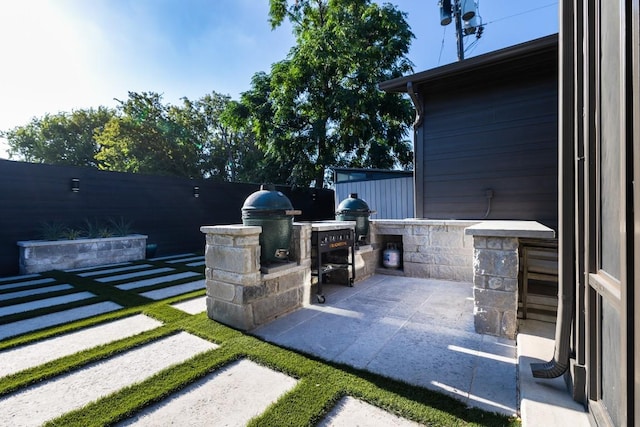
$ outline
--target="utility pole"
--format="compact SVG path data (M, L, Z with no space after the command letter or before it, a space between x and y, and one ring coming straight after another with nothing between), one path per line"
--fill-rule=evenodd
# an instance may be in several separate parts
M479 15L477 6L474 0L440 0L438 4L440 9L441 26L445 26L450 24L452 20L452 15L455 20L458 60L460 61L464 60L464 47L463 38L469 35L476 34L476 38L480 38L484 29L483 23L478 24L478 19Z
M460 9L460 4L459 0L454 0L454 12L456 29L457 49L457 53L458 61L464 60L464 47L462 29L462 23Z

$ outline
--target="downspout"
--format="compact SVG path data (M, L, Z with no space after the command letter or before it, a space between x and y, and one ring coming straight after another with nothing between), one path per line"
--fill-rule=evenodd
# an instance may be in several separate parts
M570 353L570 342L572 319L574 316L573 291L573 285L572 281L561 280L558 292L558 307L556 325L554 354L551 361L543 363L531 363L531 369L534 378L541 378L548 379L560 377L567 371L569 365Z
M571 337L571 331L575 315L574 296L576 278L574 271L574 206L573 181L574 177L573 164L573 144L569 144L570 139L565 139L565 143L560 144L562 148L558 170L560 179L559 192L558 196L560 201L561 211L559 216L558 255L558 301L555 338L555 345L553 359L545 363L531 363L531 369L534 378L555 378L563 375L569 366ZM572 157L566 154L570 149Z
M408 95L410 96L416 112L416 116L413 124L414 138L414 187L413 191L414 209L414 218L423 218L424 212L422 205L423 177L423 172L422 167L418 167L418 163L422 163L422 141L419 140L423 134L421 130L424 119L424 108L421 96L414 91L413 83L409 81L406 86Z
M414 91L413 84L410 80L407 84L407 92L411 99L416 111L416 116L413 125L415 131L422 123L424 119L424 113L423 106L418 94Z
M559 206L558 225L558 303L556 325L554 354L551 361L544 363L531 363L532 377L549 379L559 377L565 373L569 367L571 352L571 331L575 314L574 295L576 283L575 268L575 228L576 214L575 210L577 177L575 176L576 168L576 156L574 149L576 120L579 121L578 112L574 110L576 84L574 78L574 69L578 68L574 62L573 51L575 37L573 22L574 15L565 2L560 1L559 72L559 110L558 193Z

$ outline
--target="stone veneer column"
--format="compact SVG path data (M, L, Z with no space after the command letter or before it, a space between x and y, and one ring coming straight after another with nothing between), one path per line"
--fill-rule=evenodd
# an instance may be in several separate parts
M261 270L259 236L262 230L260 226L229 225L223 226L201 226L201 231L206 234L205 260L206 264L207 313L209 318L242 330L250 330L309 302L311 297L310 258L311 224L294 223L290 251L290 262L270 266Z
M257 287L261 284L259 236L262 230L261 226L224 225L222 226L207 226L201 227L201 231L206 234L205 260L206 264L205 272L207 296L206 300L208 317L221 322L243 330L249 330L255 326L252 307L243 302L246 287Z
M476 236L474 240L474 275L473 279L474 287L474 321L476 331L480 333L507 337L514 340L517 330L518 276L518 239L513 237L488 237Z
M519 254L518 255L519 238L531 238L550 239L555 237L555 231L535 221L487 221L472 226L465 229L465 234L474 236L474 320L476 332L515 339L517 332L517 321Z

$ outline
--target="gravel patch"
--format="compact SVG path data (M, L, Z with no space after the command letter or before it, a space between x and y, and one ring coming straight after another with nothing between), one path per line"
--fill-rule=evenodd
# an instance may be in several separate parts
M244 426L251 418L260 414L272 403L297 384L297 380L245 359L233 363L206 377L160 403L147 409L120 425L149 426L170 425L191 426Z
M73 410L125 387L141 381L170 366L183 362L199 353L218 347L214 344L185 332L181 332L84 368L78 371L51 380L43 384L27 388L19 392L0 398L0 425L23 426L35 426Z
M50 361L117 340L128 337L159 327L163 323L144 315L137 315L99 325L20 347L0 352L0 378Z

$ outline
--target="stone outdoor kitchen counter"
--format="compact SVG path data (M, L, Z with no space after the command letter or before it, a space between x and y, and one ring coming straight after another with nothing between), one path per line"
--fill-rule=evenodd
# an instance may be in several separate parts
M473 276L474 290L474 320L476 332L481 333L506 337L513 340L517 333L518 286L519 258L519 238L553 239L556 233L551 229L535 221L487 221L476 224L465 229L465 234L473 236L474 242L474 272Z

